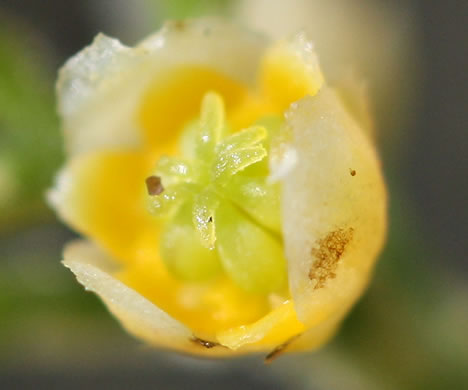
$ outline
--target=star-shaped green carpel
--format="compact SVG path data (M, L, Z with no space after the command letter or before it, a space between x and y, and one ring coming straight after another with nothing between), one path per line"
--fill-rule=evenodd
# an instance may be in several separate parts
M242 288L248 291L261 293L278 291L286 286L286 267L280 236L280 193L278 184L270 183L268 179L269 172L267 158L271 138L281 125L279 118L266 118L258 124L234 133L230 132L225 116L224 104L221 96L211 91L203 97L200 118L187 126L182 135L180 144L181 158L164 156L158 161L153 175L147 179L149 212L163 220L163 229L161 236L160 254L168 269L178 278L191 281L207 280L223 272Z

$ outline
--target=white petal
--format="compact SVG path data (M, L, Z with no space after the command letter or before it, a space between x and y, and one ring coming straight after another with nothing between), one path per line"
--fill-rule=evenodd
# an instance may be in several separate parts
M386 197L380 165L372 145L367 137L345 110L337 95L330 88L325 87L314 97L304 98L291 108L286 118L294 136L290 144L297 152L297 163L283 180L282 210L285 248L288 265L290 287L299 319L309 326L313 326L332 317L339 317L345 313L365 288L375 259L383 244L386 222Z
M141 138L136 119L136 113L145 87L157 77L158 73L177 65L195 65L206 66L239 81L252 85L256 75L257 65L265 43L261 36L245 31L231 24L214 19L202 19L192 21L167 23L160 32L150 37L134 48L126 47L118 41L101 34L97 36L92 44L70 59L60 71L57 89L59 104L59 113L63 119L67 151L71 154L86 152L104 147L130 147L139 145Z

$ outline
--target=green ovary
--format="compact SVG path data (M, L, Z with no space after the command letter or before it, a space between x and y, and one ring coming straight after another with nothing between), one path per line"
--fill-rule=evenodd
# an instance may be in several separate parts
M275 136L282 124L281 118L275 117L264 118L252 127L231 134L225 119L223 99L217 93L209 92L203 97L200 118L185 127L180 139L181 158L163 156L158 162L154 173L162 182L161 192L156 195L148 195L148 210L161 220L163 227L161 235L160 254L168 270L179 279L199 282L211 279L223 272L241 288L252 293L281 292L286 286L286 266L281 239L280 202L280 189L278 184L269 183L267 179L269 172L267 158L271 138Z

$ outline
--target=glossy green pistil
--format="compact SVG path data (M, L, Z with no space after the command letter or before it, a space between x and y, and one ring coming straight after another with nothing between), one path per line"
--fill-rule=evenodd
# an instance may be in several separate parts
M266 118L255 125L235 133L230 132L226 121L223 100L218 94L209 91L202 100L200 118L187 126L182 133L180 141L180 158L164 156L159 160L153 175L147 180L148 192L148 207L151 213L161 219L163 227L160 240L160 254L169 271L177 278L189 281L203 281L214 277L223 272L244 290L259 293L267 293L284 289L286 282L286 267L280 235L280 204L278 184L272 184L267 181L268 171L267 155L271 138L281 124L280 118Z

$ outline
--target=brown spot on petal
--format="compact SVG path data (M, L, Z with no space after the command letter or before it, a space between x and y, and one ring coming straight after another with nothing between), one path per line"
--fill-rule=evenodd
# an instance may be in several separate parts
M354 169L350 169L350 172L351 176L355 176L356 175L356 171Z
M148 177L145 181L147 189L149 195L157 195L161 194L164 190L164 188L161 182L161 178L158 176L153 176L155 175Z
M301 334L298 334L290 338L283 343L279 345L275 348L265 357L264 361L267 365L268 364L270 363L281 355L291 343L301 336Z
M309 278L315 282L314 290L324 287L328 279L332 279L336 277L336 269L340 259L345 251L347 246L353 237L354 229L350 227L346 229L340 229L330 232L323 238L318 240L315 247L310 251L315 260L309 272Z
M206 340L193 336L190 340L195 343L199 345L208 349L210 349L214 347L221 346L219 343Z

